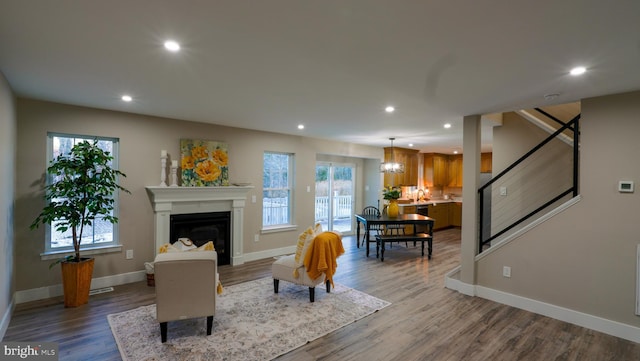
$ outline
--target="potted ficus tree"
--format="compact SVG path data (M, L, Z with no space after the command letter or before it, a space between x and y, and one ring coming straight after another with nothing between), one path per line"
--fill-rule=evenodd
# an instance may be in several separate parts
M74 253L52 264L61 263L65 307L75 307L88 302L94 259L81 257L80 250L84 227L91 227L95 219L100 218L115 224L119 220L113 215L114 203L114 193L118 190L131 193L117 183L119 176L126 177L124 173L112 168L111 163L113 158L110 152L100 149L96 139L92 142L84 141L74 145L69 154L61 154L53 160L47 169L51 182L44 187L47 204L31 225L31 230L42 224L49 224L59 232L71 231Z

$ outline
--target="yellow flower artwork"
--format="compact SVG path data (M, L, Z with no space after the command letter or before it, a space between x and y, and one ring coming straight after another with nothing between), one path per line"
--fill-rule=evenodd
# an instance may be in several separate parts
M180 142L181 156L182 186L229 186L228 167L228 145L222 142L203 140L182 139Z

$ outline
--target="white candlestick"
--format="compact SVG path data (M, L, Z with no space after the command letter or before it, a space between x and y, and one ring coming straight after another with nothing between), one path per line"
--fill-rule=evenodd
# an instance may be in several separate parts
M165 150L161 150L161 156L162 158L166 158L167 156L167 151Z
M166 181L166 156L162 157L161 158L161 181L160 186L166 187L167 185L165 181Z
M173 160L172 162L171 173L172 181L171 185L172 187L176 187L178 186L177 181L177 160Z

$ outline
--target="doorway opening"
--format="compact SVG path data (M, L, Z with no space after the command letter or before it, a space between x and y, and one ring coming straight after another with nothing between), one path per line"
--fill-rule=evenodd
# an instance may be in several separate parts
M338 231L344 234L353 233L352 217L354 213L355 164L345 164L321 162L316 162L316 168L315 191L315 222L322 224L324 230L333 230Z

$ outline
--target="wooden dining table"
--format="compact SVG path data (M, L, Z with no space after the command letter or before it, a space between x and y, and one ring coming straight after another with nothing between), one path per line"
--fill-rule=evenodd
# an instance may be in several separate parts
M366 240L366 256L369 256L370 231L373 225L412 225L414 234L415 234L417 225L425 225L427 230L427 234L433 237L433 228L435 219L419 214L400 214L396 217L389 217L384 214L380 216L359 214L355 214L357 223L356 236L356 244L359 249L360 231L360 223L362 223L364 227Z

